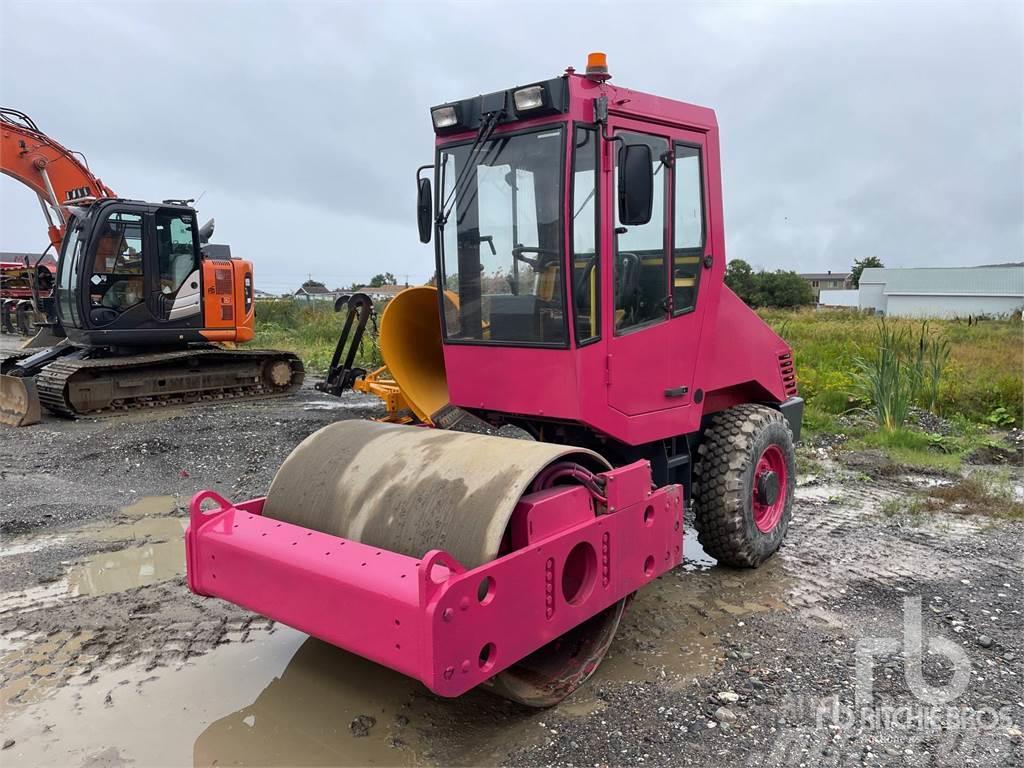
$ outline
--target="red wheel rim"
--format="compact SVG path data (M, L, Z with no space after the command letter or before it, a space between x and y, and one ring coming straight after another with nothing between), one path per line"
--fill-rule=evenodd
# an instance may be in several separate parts
M753 519L757 529L763 533L771 533L781 519L785 508L788 479L785 458L781 449L776 445L771 445L766 448L757 461L753 477L752 500Z

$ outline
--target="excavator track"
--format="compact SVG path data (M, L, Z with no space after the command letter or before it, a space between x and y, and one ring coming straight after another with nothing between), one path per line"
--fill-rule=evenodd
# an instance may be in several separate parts
M36 386L40 402L49 412L66 417L113 415L129 411L217 401L246 400L285 396L297 390L304 378L304 366L297 356L285 352L265 350L226 350L215 348L198 348L188 350L121 357L104 357L54 361L36 375Z

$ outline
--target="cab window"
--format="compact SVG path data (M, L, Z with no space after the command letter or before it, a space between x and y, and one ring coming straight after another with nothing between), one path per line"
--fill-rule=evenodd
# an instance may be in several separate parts
M669 175L666 168L670 143L665 138L628 131L617 132L626 144L646 144L650 147L654 174L654 193L651 219L644 225L626 227L620 224L616 209L615 230L615 289L614 326L617 333L667 318L667 301L669 294L667 283L666 202L666 191ZM616 188L618 171L616 166Z
M705 226L700 148L677 143L674 148L673 230L672 281L673 312L679 314L693 310L695 306L704 250Z
M102 223L96 236L90 283L90 305L94 308L103 308L120 313L142 302L144 298L143 265L143 221L141 215L115 212Z
M572 282L576 340L579 344L600 338L600 268L597 245L598 208L597 201L597 171L598 145L596 130L580 127L575 131L572 198Z
M448 341L521 345L564 346L568 340L563 269L563 130L559 127L493 137L475 149L472 142L440 147L438 161L440 172L438 203L441 219L445 223L440 244L441 282L459 298L445 310L444 330Z
M159 287L161 294L172 295L176 293L184 282L198 267L193 232L195 215L182 213L158 212L156 216L156 235L158 251Z
M57 288L58 302L58 308L63 320L78 328L80 322L80 317L77 303L79 294L79 276L82 269L82 256L83 242L81 238L82 230L82 224L78 219L73 219L68 224L62 257L59 265L60 275Z

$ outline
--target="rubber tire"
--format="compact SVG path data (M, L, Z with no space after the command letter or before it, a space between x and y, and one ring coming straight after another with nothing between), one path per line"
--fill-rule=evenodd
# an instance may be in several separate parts
M774 554L781 545L791 519L795 482L795 450L789 426L780 412L765 406L745 404L715 414L703 435L693 476L693 489L695 520L699 541L706 552L722 564L739 568L756 568ZM781 518L771 532L763 533L754 524L752 503L754 467L765 448L774 443L781 448L786 463L787 475L785 504Z

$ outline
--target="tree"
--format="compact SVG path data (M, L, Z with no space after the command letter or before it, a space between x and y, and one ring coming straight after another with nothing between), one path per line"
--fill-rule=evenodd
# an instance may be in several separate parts
M813 291L808 283L796 273L792 271L777 270L773 272L760 271L755 277L756 291L754 305L787 308L813 304L815 300Z
M724 283L742 300L752 307L795 307L814 303L814 294L809 284L795 272L779 270L772 272L762 270L755 273L748 263L739 259L728 262Z
M369 285L371 287L380 287L386 285L397 285L397 280L393 274L388 272L382 274L378 274L371 278Z
M754 304L756 289L756 277L750 265L742 259L735 259L728 262L724 280L727 286L742 300L748 304Z
M851 269L851 281L854 288L859 288L859 284L862 273L865 268L883 268L885 264L876 256L868 256L863 259L855 260Z

